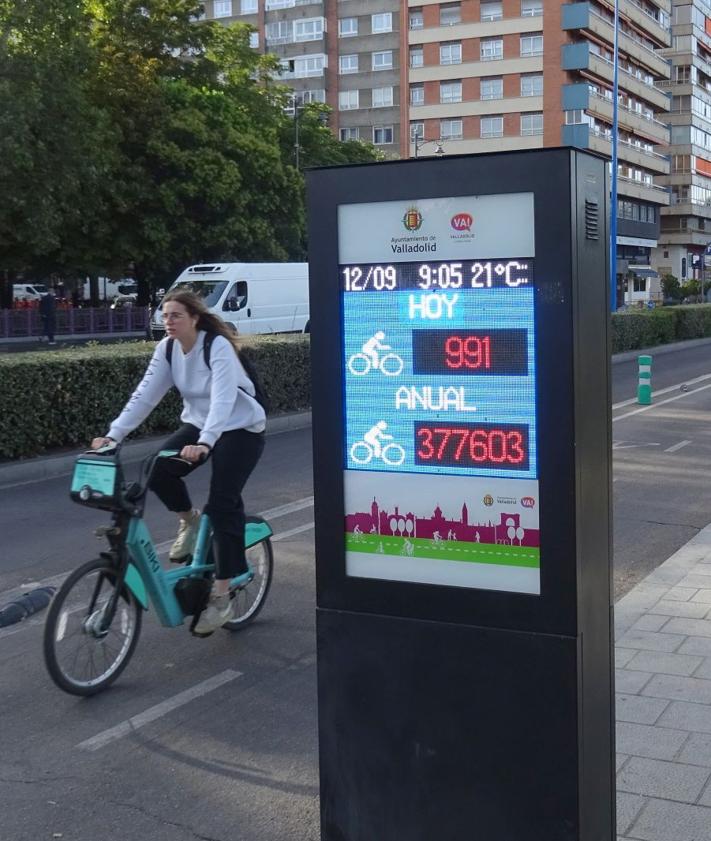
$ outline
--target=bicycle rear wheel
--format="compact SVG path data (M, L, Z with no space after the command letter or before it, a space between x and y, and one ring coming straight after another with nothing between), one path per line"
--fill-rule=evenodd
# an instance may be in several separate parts
M87 696L97 693L112 683L129 662L139 638L142 619L142 609L134 596L124 584L121 590L112 622L107 631L101 631L100 624L111 596L115 589L116 571L105 559L96 559L83 565L70 574L54 597L49 609L44 630L44 655L47 668L52 679L58 687L71 694Z
M273 553L270 539L266 538L246 550L247 561L253 573L253 578L249 583L234 590L232 602L233 619L225 623L222 627L231 631L241 630L254 620L262 608L267 597L271 583L273 571Z

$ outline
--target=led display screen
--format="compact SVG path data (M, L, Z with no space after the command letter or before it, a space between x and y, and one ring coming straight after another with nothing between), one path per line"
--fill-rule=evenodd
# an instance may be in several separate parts
M532 194L512 194L349 205L339 207L339 241L345 424L343 454L347 574L356 576L532 593L540 592L539 557L535 331L535 262Z

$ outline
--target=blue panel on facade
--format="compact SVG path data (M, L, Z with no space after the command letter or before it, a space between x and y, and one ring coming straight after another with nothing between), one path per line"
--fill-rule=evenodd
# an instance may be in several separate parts
M589 63L589 45L586 43L570 44L562 47L561 58L561 67L565 70L574 70L587 68Z
M563 125L562 132L562 145L567 146L571 146L582 149L587 149L589 146L589 127L587 124Z
M564 85L562 88L562 106L563 110L574 110L579 109L583 110L587 108L589 103L589 87L587 83L583 82L581 83Z
M564 5L561 8L561 29L566 30L584 28L588 27L590 12L590 8L587 2Z

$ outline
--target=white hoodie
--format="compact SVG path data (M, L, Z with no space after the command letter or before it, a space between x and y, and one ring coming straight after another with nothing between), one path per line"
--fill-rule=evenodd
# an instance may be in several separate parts
M112 423L107 436L119 442L140 425L174 384L183 398L182 422L194 425L201 430L199 441L212 448L223 432L243 428L251 432L262 432L266 427L266 418L264 410L254 397L255 390L230 342L224 336L215 336L210 351L210 368L206 365L203 351L205 332L199 331L195 344L186 355L178 342L174 341L171 365L166 358L168 337L160 341L156 348L143 378L119 416Z

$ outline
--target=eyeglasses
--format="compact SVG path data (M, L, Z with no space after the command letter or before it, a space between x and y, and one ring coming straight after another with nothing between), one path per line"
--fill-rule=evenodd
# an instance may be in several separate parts
M168 313L162 313L162 321L177 321L182 319L186 316L183 313L172 312Z

